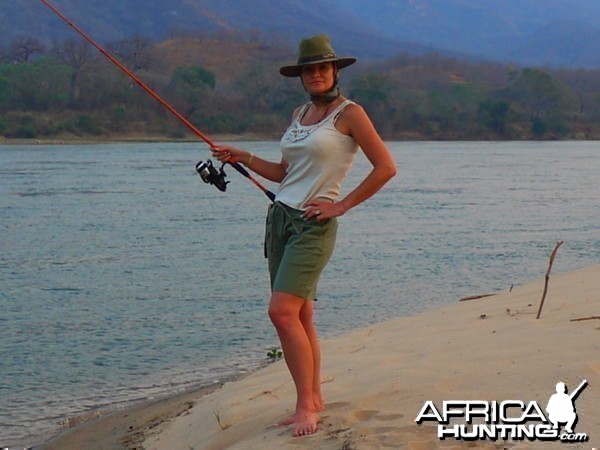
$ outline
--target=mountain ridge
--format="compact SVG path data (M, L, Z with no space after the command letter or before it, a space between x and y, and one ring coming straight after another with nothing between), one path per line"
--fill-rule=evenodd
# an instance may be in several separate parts
M180 33L256 32L264 39L275 39L288 45L293 53L298 38L322 32L330 34L338 52L370 59L384 59L403 53L421 54L431 51L519 64L593 68L600 67L600 4L595 0L489 0L485 2L470 0L409 0L402 2L391 0L346 0L342 3L332 0L177 0L166 2L155 0L86 0L50 0L59 10L101 42L117 41L141 35L158 41ZM19 2L6 3L0 11L0 26L3 30L3 45L20 36L36 37L45 42L75 38L69 27L62 23L40 2Z

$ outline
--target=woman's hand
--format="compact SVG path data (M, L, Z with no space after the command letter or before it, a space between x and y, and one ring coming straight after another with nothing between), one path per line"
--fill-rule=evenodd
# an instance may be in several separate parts
M230 162L232 163L236 162L240 162L246 166L251 155L249 152L227 145L221 145L215 148L211 148L212 155L219 161L223 163Z
M334 202L326 201L312 200L305 204L306 209L302 217L306 220L314 218L318 221L322 221L328 219L341 216L347 211L347 209L342 202L332 203Z
M212 156L222 163L240 163L264 178L273 182L280 183L284 177L286 173L287 164L282 161L278 163L268 161L256 156L251 152L228 145L220 145L211 149Z

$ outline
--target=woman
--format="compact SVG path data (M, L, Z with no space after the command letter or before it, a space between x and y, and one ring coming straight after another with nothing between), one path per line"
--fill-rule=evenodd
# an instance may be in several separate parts
M375 194L396 172L393 158L375 129L363 108L341 96L338 87L338 71L356 62L356 58L340 58L335 55L327 35L319 35L300 41L297 64L282 67L279 72L286 77L299 77L305 90L311 96L311 102L294 110L291 124L281 140L282 159L278 162L270 162L244 150L225 145L211 150L219 161L237 161L267 179L280 184L274 204L269 208L265 241L265 250L268 258L272 292L269 307L269 316L277 331L287 365L295 384L297 395L295 414L281 424L286 425L294 424L294 436L310 435L317 431L318 413L324 409L320 378L320 349L317 334L313 322L313 302L316 298L316 288L319 277L332 253L337 229L337 218ZM346 176L360 146L373 167L361 183L342 199L338 198L342 181Z

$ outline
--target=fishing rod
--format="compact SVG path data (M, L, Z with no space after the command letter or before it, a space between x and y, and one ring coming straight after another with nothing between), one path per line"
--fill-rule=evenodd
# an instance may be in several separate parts
M177 111L159 95L122 64L102 47L46 0L41 0L49 9L72 28L122 71L127 75L137 84L177 118L194 133L213 149L218 147L203 133L187 119ZM205 183L212 184L220 190L224 192L228 183L225 179L226 174L223 169L225 162L218 171L209 159L205 162L202 161L196 164L196 171ZM271 201L275 201L275 194L265 187L259 182L242 166L236 161L229 160L225 163L229 164L241 174L247 178L267 195Z

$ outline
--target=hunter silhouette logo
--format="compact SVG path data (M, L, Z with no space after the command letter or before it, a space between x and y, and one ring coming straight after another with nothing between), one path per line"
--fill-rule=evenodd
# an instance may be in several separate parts
M560 382L556 384L556 393L550 397L546 410L548 413L548 418L552 422L554 430L559 428L559 423L566 423L565 430L568 434L573 434L573 428L577 420L577 416L574 404L574 400L587 385L587 380L583 380L578 387L574 390L572 394L567 394L567 388L564 383Z
M556 383L556 393L551 396L546 407L547 416L536 401L525 402L520 400L490 401L476 400L459 400L443 401L440 409L431 401L426 401L415 420L418 425L428 420L437 422L437 435L440 440L451 438L468 441L489 439L495 441L499 439L506 440L533 440L572 442L586 442L590 437L585 433L575 433L574 428L577 421L577 416L574 401L587 385L587 380L583 380L571 394L567 394L567 386L562 382ZM561 433L561 427L564 423L564 429Z

